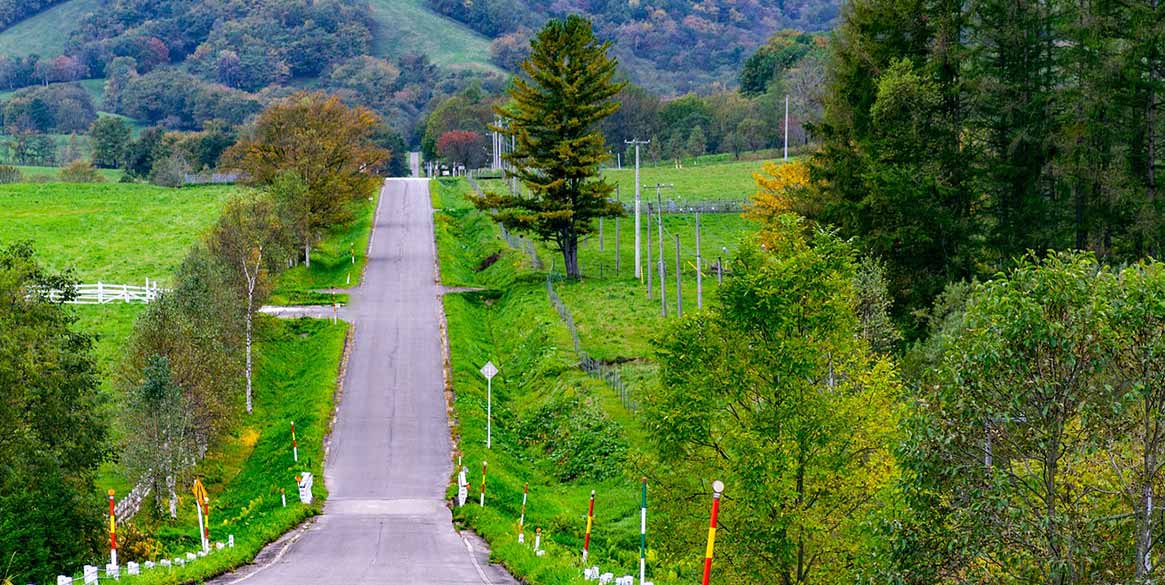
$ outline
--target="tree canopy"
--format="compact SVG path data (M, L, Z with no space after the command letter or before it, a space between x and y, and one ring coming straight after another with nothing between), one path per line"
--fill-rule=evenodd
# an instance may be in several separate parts
M504 156L515 167L515 174L531 192L531 197L493 193L474 201L480 208L492 210L495 218L509 227L532 232L542 239L552 242L562 252L567 275L576 278L580 275L577 255L579 238L594 230L594 218L619 216L623 209L609 199L615 188L597 177L600 163L608 158L598 123L618 110L619 104L611 100L624 86L613 81L618 62L606 55L611 45L597 40L588 21L578 16L552 21L535 36L530 57L522 66L526 77L515 78L510 93L513 106L495 110L509 122L497 131L516 139L516 150Z

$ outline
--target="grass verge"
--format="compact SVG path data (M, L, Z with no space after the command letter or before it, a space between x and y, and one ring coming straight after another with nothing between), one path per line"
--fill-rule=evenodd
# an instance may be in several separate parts
M367 250L380 194L379 188L370 201L360 203L354 219L348 224L334 228L312 250L311 267L300 264L280 274L268 303L274 305L330 305L334 300L342 305L348 302L348 295L320 292L329 289L342 289L358 286L367 260Z
M236 547L215 552L182 568L157 568L127 582L141 584L195 582L246 564L266 545L311 516L318 514L327 495L323 482L324 440L330 426L348 325L306 319L291 321L262 318L260 322L261 341L257 345L257 361L254 414L242 419L234 432L212 449L197 470L209 492L211 504L210 539L225 542L229 534L234 534ZM161 525L155 535L162 547L162 558L171 558L198 549L197 520L191 496L182 496L178 521ZM313 489L315 504L303 506L298 499L294 476L306 471L318 477ZM290 423L295 420L300 456L298 465L292 460ZM288 507L281 506L280 487L286 490ZM124 560L135 560L124 551Z

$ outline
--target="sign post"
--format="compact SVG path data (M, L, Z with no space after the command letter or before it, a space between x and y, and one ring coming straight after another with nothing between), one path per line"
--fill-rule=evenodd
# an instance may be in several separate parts
M199 526L200 540L204 551L209 551L208 532L207 527L209 519L204 517L204 508L208 499L208 495L206 490L200 479L196 479L192 491L195 498L195 502L197 511Z
M492 379L498 372L497 367L489 360L480 370L481 374L487 379L487 449L492 449Z
M109 509L109 524L111 555L111 565L117 566L118 562L117 555L116 529L115 518L115 493L113 489L108 489Z

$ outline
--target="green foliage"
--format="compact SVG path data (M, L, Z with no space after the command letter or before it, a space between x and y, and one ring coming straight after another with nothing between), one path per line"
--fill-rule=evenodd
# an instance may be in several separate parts
M129 421L126 426L133 431L127 435L127 444L122 457L125 468L130 477L151 479L152 497L156 511L162 513L168 501L176 513L178 487L188 485L194 463L198 460L198 443L196 439L190 400L172 380L168 359L155 355L148 358L141 384L130 391L126 412Z
M40 133L70 133L87 131L92 123L97 119L96 106L91 95L78 84L53 84L40 87L33 87L19 90L3 103L4 130L9 133L31 132Z
M718 542L719 574L734 582L842 582L852 579L854 563L865 554L864 524L876 513L879 498L897 474L891 448L896 436L899 388L893 365L875 356L859 337L853 283L856 266L850 246L828 233L805 234L803 225L791 215L781 219L782 235L768 251L746 246L733 261L731 272L712 307L674 322L656 341L660 366L659 386L647 386L645 421L659 462L649 475L658 495L657 537L667 558L691 570L703 536L682 526L706 512L710 480L722 480L727 486Z
M814 36L793 30L783 30L772 36L767 43L745 60L739 76L740 90L743 95L756 96L765 93L772 82L781 78L786 71L791 69L810 53L818 49Z
M532 196L490 194L474 202L479 208L492 210L495 218L508 227L532 232L544 241L553 241L562 253L567 274L576 279L580 274L577 255L579 238L594 231L594 218L621 216L622 209L608 200L614 188L597 177L599 164L607 158L603 137L595 125L619 109L619 104L610 100L624 85L612 81L618 64L606 55L611 45L597 41L588 20L572 15L564 20L551 21L535 37L530 58L522 65L527 78L515 78L510 94L513 100L512 108L496 110L509 119L509 125L497 130L516 139L516 150L506 155L506 160L516 166L516 175L531 192Z
M518 430L524 444L539 448L554 464L553 476L559 481L602 480L619 476L626 459L627 445L617 424L604 415L600 407L591 401L585 401L577 397L561 397L548 402L527 416Z
M965 6L957 3L863 0L847 4L844 20L832 44L822 150L814 157L818 189L800 211L862 240L862 245L887 261L887 276L900 319L927 305L948 282L990 275L1029 250L1089 249L1106 261L1127 261L1158 253L1161 217L1156 197L1160 171L1158 97L1162 89L1160 41L1159 10L1147 1L1119 7L1111 2L1017 4L992 0ZM917 323L908 323L909 337L918 335Z
M76 282L70 274L53 274L41 268L27 242L0 247L0 329L5 333L0 341L0 383L5 389L0 408L0 422L7 431L0 448L0 528L0 551L5 551L5 573L17 582L48 581L62 568L78 566L95 555L103 532L98 498L94 497L93 473L109 454L108 424L101 415L102 404L92 354L92 338L76 331L76 317L58 303L49 302L39 291L50 289L64 290Z
M93 163L100 168L119 168L122 164L127 150L132 139L131 129L129 125L124 119L116 117L104 117L97 120L90 129L90 137L93 147Z

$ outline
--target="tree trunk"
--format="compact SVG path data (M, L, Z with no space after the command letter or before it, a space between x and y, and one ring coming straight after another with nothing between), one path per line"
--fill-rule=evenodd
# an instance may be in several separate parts
M569 233L564 236L562 242L562 249L567 277L573 279L577 279L581 278L581 273L578 261L578 237L577 233Z
M253 310L253 285L248 292L247 309L245 319L245 358L246 362L245 366L246 388L246 413L252 414L252 332Z
M1152 491L1157 467L1156 456L1158 447L1157 434L1153 429L1152 414L1156 409L1152 408L1151 400L1147 398L1144 401L1145 414L1142 420L1144 436L1143 455L1138 498L1139 500L1136 511L1136 583L1149 583L1152 575L1151 557L1153 542L1153 506Z
M305 266L310 270L310 263L311 245L305 237L304 249L305 257Z

